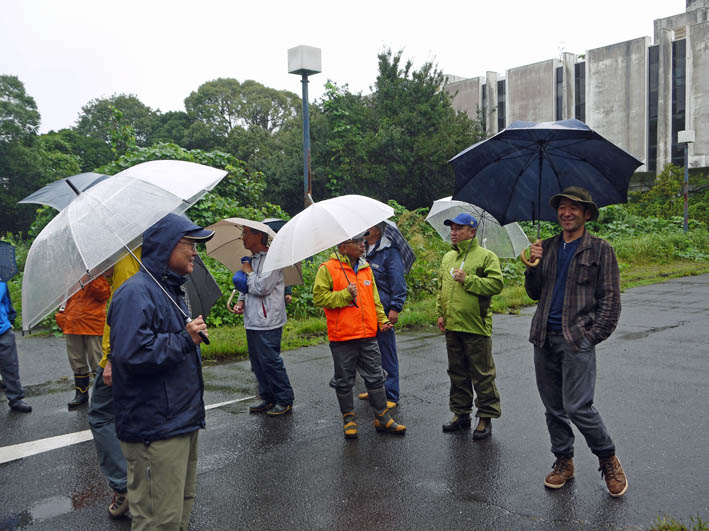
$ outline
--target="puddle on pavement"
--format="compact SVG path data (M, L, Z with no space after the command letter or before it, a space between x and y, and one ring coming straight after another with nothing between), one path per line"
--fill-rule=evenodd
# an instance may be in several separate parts
M72 498L65 496L57 496L38 501L29 509L16 514L12 514L7 516L0 516L0 530L12 530L29 526L34 522L49 519L71 512L73 508Z

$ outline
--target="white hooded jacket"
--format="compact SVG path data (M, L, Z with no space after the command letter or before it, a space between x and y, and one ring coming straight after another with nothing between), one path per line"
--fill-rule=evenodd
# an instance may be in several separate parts
M240 293L238 300L245 302L244 313L244 325L247 330L270 330L282 327L287 321L284 295L285 285L282 271L278 270L261 273L267 252L260 252L253 255L251 264L253 271L247 275L248 294Z

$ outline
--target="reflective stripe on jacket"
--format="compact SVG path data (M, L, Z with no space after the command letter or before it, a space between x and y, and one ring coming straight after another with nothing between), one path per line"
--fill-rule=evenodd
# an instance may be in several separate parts
M346 341L354 339L375 337L378 330L378 323L383 323L387 321L379 296L371 269L365 260L361 260L356 274L345 256L341 257L342 264L334 257L321 265L316 276L313 292L313 302L317 305L323 307L327 318L328 336L330 341ZM347 287L350 282L357 283L357 306L355 306Z

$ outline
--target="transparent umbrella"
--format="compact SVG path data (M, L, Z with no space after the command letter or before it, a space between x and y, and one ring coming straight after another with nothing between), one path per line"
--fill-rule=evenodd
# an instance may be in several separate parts
M463 201L453 200L450 196L434 201L426 220L444 240L450 242L450 227L444 225L444 220L454 218L458 213L467 213L472 215L478 220L479 224L476 236L481 246L493 251L499 258L515 258L530 245L529 239L517 223L510 223L503 226L492 216L483 209L475 205Z
M23 330L29 330L84 285L102 273L124 255L127 249L133 249L139 245L144 231L168 213L182 213L209 191L226 175L225 171L185 161L151 161L130 168L93 186L82 193L65 208L45 227L32 244L25 265L22 294Z

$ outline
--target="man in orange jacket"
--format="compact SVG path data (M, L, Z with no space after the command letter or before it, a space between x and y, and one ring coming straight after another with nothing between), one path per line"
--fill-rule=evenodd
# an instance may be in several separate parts
M86 285L69 299L64 310L55 315L57 323L65 335L67 353L74 376L76 393L74 399L67 404L70 410L88 403L88 392L91 372L95 374L99 367L99 361L103 355L101 345L106 313L106 304L111 294L109 282L101 275Z
M406 427L395 422L389 413L384 385L385 376L381 363L381 356L376 338L377 330L387 331L394 328L385 315L379 296L372 271L368 264L362 257L365 251L363 234L338 244L338 253L333 253L328 261L322 264L317 272L313 288L313 302L324 309L327 320L328 335L334 364L334 376L329 385L335 389L343 417L345 438L357 438L358 430L355 418L352 388L357 370L364 380L375 415L375 427L377 431L404 435Z

